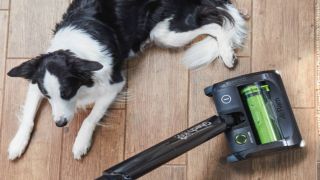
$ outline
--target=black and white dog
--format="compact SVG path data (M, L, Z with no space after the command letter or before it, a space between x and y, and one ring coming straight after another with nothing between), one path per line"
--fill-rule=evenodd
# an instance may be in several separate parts
M47 52L12 69L7 75L14 77L22 77L30 81L29 88L25 102L20 126L8 149L9 159L13 160L21 156L27 147L34 124L34 118L41 100L45 98L50 102L54 121L58 127L63 127L73 119L76 109L90 104L94 104L92 111L84 121L78 133L72 150L75 159L79 159L86 154L91 144L91 139L97 123L102 119L105 113L125 84L125 78L121 72L123 62L141 51L146 44L151 43L167 48L180 48L189 44L200 35L207 35L204 39L194 44L186 51L183 62L187 67L193 69L208 64L217 58L221 58L227 67L234 67L234 49L241 47L246 37L245 20L239 12L229 0L74 0L69 7L61 22L56 25L53 38Z

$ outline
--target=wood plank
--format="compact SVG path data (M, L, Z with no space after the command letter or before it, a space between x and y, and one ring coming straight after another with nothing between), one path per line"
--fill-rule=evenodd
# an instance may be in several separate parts
M24 57L29 58L37 55L44 52L48 47L54 25L61 19L62 15L65 11L69 3L69 0L35 0L30 3L29 1L21 0L14 0L11 4L10 27L9 39L8 56L11 57Z
M319 129L319 125L317 127L318 136L317 137L317 160L316 160L319 164L320 162L320 140ZM319 118L316 114L315 116L317 119L318 121ZM319 120L318 123L319 124Z
M253 1L253 22L254 26L253 28L252 63L252 70L257 71L269 69L279 69L282 75L291 101L294 107L314 107L314 93L314 32L313 28L314 18L314 1L312 0L303 1L295 0L277 0L273 1L262 0L258 1Z
M235 5L239 10L243 11L243 13L247 12L250 18L247 21L248 33L248 37L243 49L239 50L237 53L238 56L241 57L246 57L251 56L251 46L252 30L251 32L252 26L252 0L233 0L233 1Z
M315 91L315 47L315 20L314 22L315 16L315 4L314 0L306 0L302 1L298 0L299 4L299 44L298 69L298 73L294 82L295 91L295 95L296 99L294 99L295 106L300 107L315 107Z
M7 150L9 143L12 139L18 128L18 124L17 115L22 104L23 104L27 90L27 81L22 79L6 77L6 85L4 95L4 105L3 112L1 115L3 119L1 133L1 141L0 166L1 170L0 173L1 179L6 179L10 180L15 179L58 179L59 175L61 148L61 143L62 133L61 129L57 128L52 120L51 115L50 107L47 103L43 103L36 118L35 128L32 137L31 142L26 152L22 157L22 158L14 162L7 160ZM22 60L8 60L6 71L19 64L22 63Z
M131 61L128 74L128 88L133 96L127 103L127 124L125 157L127 158L181 131L187 127L187 114L188 92L188 70L180 63L183 53L179 53L172 51L153 48L146 52L138 59ZM185 155L172 162L172 164L185 164Z
M120 92L118 96L116 98L114 102L110 105L109 109L112 110L124 110L126 108L127 94L125 87L122 92ZM86 109L91 110L94 105L95 104L90 104L86 106Z
M0 9L7 9L5 10L9 9L9 1L11 0L0 0Z
M315 114L313 109L295 109L294 111L297 121L300 130L304 140L306 141L306 146L305 148L288 151L281 152L274 155L263 157L258 158L260 159L254 159L252 169L253 167L252 178L255 179L263 179L265 180L282 179L298 180L305 179L316 179L316 164L317 130Z
M195 179L199 180L214 179L220 180L227 179L247 179L250 172L251 162L249 161L239 166L243 174L235 172L238 170L235 168L231 169L228 165L222 162L221 159L226 157L229 153L229 151L225 137L221 135L189 152L188 155L188 168L187 172L188 179ZM250 72L250 58L240 58L239 64L234 70L230 70L225 67L222 62L216 62L201 70L191 72L190 77L189 121L189 127L216 114L214 105L212 99L204 95L203 89L215 83L225 80L229 78L248 73Z
M102 128L100 135L100 173L104 170L124 160L124 154L125 132L125 122L126 124L125 115L126 111L124 110L112 110L112 111L108 113L108 118L107 118L102 122L101 123L105 126L100 127Z
M126 90L123 90L117 97L115 101L112 104L109 109L115 110L119 109L118 110L122 109L123 111L126 107L127 96L126 92L127 94Z
M3 93L4 85L5 66L6 56L7 33L8 21L8 12L2 11L0 13L0 115L2 114ZM1 128L1 122L2 120L1 115L0 117L0 130Z
M148 174L143 177L139 178L139 180L186 180L186 167L184 166L165 165L155 170Z
M320 163L317 163L317 180L320 180Z
M61 167L61 173L60 178L64 180L71 180L75 179L80 180L93 179L101 176L103 171L109 167L123 160L124 139L125 115L125 110L114 110L108 113L108 118L106 118L104 122L100 122L104 125L96 128L98 129L95 131L90 152L80 161L74 160L73 158L72 149L78 130L80 127L82 122L88 114L90 112L83 112L77 115L73 122L71 122L70 127L64 130L63 144L63 148Z

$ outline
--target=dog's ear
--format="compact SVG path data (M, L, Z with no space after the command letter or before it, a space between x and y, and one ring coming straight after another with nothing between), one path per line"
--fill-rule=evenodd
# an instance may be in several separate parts
M78 58L73 58L71 64L73 69L74 69L78 72L86 72L97 71L103 68L103 65L95 61L91 61L85 60Z
M20 77L31 80L33 76L37 69L39 65L40 59L39 57L36 58L32 59L23 63L20 65L16 67L15 67L8 72L7 75L11 77Z

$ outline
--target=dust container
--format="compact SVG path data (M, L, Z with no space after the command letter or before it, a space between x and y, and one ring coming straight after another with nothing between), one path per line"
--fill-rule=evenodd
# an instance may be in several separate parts
M255 131L258 137L258 142L261 144L265 144L281 140L282 139L282 135L278 120L274 106L270 96L270 90L271 92L270 86L263 82L259 82L245 86L241 89L241 93L243 100L244 98L244 103L251 116L250 120L251 120L254 127L255 127Z

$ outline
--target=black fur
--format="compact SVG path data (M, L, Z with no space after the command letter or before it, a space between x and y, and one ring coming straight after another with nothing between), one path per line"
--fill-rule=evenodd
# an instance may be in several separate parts
M124 81L121 72L123 63L128 57L130 51L137 52L140 50L142 43L148 39L150 32L155 26L159 22L167 18L172 17L170 24L170 30L180 32L192 30L200 27L205 24L214 23L222 25L223 21L227 18L232 22L232 18L225 10L225 5L231 2L228 0L74 0L69 7L61 22L56 25L54 32L56 34L60 29L70 26L82 30L87 33L94 39L98 41L111 55L113 59L113 73L111 77L110 83L116 83ZM85 66L79 64L81 60L77 59L70 51L60 51L42 55L15 68L8 73L9 76L22 77L29 79L34 83L38 83L40 89L45 95L46 91L41 85L44 73L46 68L52 73L58 77L62 86L61 95L64 99L70 99L77 91L81 85L92 86L91 71L99 69L99 63L94 65L95 68L89 69L81 69ZM84 64L88 65L90 61L83 61Z
M211 23L216 23L221 25L226 17L232 21L232 18L226 11L222 10L226 4L230 3L229 0L74 0L64 15L61 23L57 24L54 33L67 26L72 26L84 30L111 52L114 59L114 69L112 77L112 83L121 82L123 79L120 72L124 60L128 57L130 51L139 52L141 45L149 36L150 31L154 28L157 23L169 17L173 17L169 29L178 32L192 30L198 28L203 25Z

